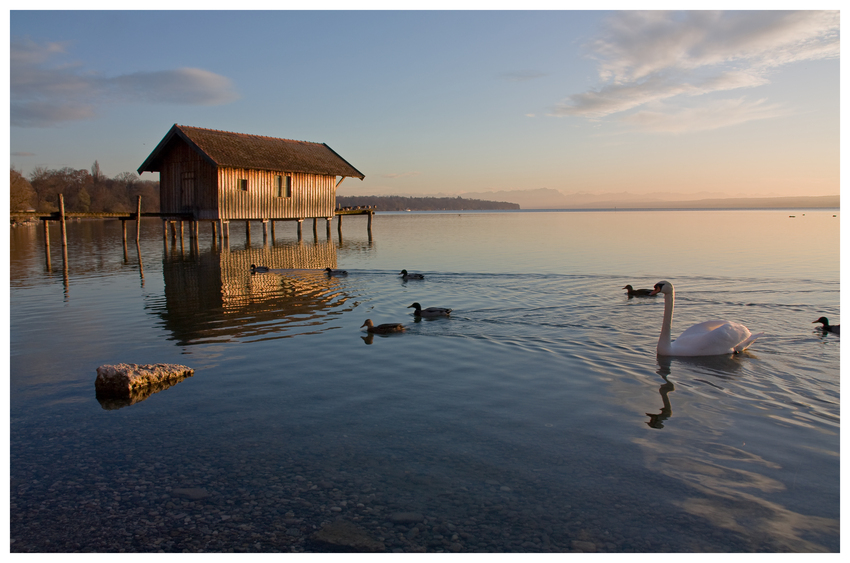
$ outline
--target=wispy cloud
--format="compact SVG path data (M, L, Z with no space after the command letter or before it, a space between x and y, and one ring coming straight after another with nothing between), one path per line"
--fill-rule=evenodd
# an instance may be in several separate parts
M698 131L713 130L750 121L777 117L788 114L788 110L778 104L769 104L763 99L752 102L741 99L726 99L713 101L690 108L674 108L663 111L643 110L624 117L622 121L648 131L667 133L683 133L689 131Z
M234 101L238 95L229 79L205 70L192 68L132 73L111 77L87 70L77 63L63 64L54 61L66 53L67 45L62 43L40 43L24 38L12 40L10 46L10 111L11 125L21 127L47 127L71 121L92 119L96 117L96 108L102 104L129 103L202 105L219 105Z
M554 108L553 115L599 119L615 115L624 122L654 131L678 132L720 127L780 115L783 111L776 105L739 99L722 101L705 95L768 84L771 70L795 62L839 57L839 13L835 11L677 12L618 12L607 21L601 33L586 46L591 57L597 60L600 85L597 89L572 95ZM663 110L645 108L650 105L663 106ZM682 106L682 100L689 100L687 109ZM634 114L617 115L634 110Z

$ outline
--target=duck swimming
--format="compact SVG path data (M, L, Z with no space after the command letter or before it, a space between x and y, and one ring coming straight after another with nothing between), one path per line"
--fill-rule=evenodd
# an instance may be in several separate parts
M399 274L403 280L424 280L424 275L416 273L408 273L406 269L403 269Z
M448 317L452 310L451 308L433 307L422 309L420 303L416 302L411 305L407 308L414 308L414 315L424 317Z
M652 291L654 290L648 289L634 289L631 285L627 285L622 288L627 290L627 294L629 298L636 297L647 297L652 296Z
M257 273L265 273L269 272L269 268L264 266L257 266L253 264L251 264L251 272L252 274Z
M653 295L663 292L665 300L665 307L662 327L657 346L657 354L663 356L708 356L723 355L741 352L764 333L752 334L748 328L741 324L729 321L719 320L711 320L696 324L684 331L675 341L671 341L671 329L675 295L673 285L667 281L661 281L654 285Z
M345 270L336 270L328 267L325 270L328 276L347 276L348 272Z
M829 332L840 335L840 325L830 325L828 319L825 317L821 317L812 323L822 323L823 327L819 327L825 332Z
M367 319L360 328L366 327L369 333L378 334L387 334L399 332L403 332L405 329L402 324L392 323L381 324L376 326L374 325L372 319Z

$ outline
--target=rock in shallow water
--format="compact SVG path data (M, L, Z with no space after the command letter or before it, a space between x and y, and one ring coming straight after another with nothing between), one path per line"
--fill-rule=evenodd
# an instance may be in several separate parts
M161 364L126 364L104 365L97 368L97 375L95 386L98 397L129 400L135 396L141 394L147 397L146 390L152 389L158 391L193 375L194 370L186 366L175 364Z

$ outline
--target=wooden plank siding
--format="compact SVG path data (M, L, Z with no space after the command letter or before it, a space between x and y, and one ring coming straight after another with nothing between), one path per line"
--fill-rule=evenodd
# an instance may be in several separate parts
M313 174L230 168L220 168L218 178L218 197L220 218L226 220L253 219L282 219L329 218L334 217L336 177ZM286 176L291 176L291 197L278 197L276 176L281 176L285 180ZM247 191L240 189L239 180L247 179Z
M162 213L190 213L202 220L218 220L218 179L215 167L210 164L199 154L183 142L173 143L170 151L164 159L160 173L160 207ZM191 183L187 181L187 174L192 174Z

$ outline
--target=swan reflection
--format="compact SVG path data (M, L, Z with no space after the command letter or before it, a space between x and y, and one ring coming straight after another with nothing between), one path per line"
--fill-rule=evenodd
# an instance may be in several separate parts
M674 362L698 368L698 371L709 372L714 376L723 379L732 379L742 368L741 357L749 354L745 352L741 354L718 356L673 357L657 355L658 368L655 372L665 381L658 389L662 399L662 407L660 413L645 413L650 419L645 423L652 428L660 429L664 427L663 422L672 417L672 405L668 394L675 390L674 384L668 380ZM695 380L717 387L715 383L701 379Z
M659 392L661 395L663 405L660 413L656 414L650 413L644 413L649 417L649 421L645 421L651 428L660 429L664 427L663 422L672 416L672 406L668 394L669 393L675 390L674 385L665 379L665 383L659 387Z

